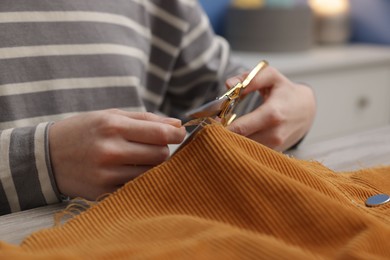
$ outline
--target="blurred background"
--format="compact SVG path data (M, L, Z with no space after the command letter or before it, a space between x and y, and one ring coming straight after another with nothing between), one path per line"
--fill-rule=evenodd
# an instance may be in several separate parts
M206 13L215 32L228 40L232 48L232 57L248 68L253 67L260 59L265 59L293 81L304 83L312 87L316 94L318 107L317 116L311 131L304 141L302 145L314 142L342 136L361 131L388 125L390 120L390 0L199 0Z
M358 42L382 44L390 44L390 0L351 0L347 1L343 0L322 0L317 1L303 0L248 0L244 1L224 0L199 0L199 1L208 15L211 23L216 33L226 37L226 24L229 19L229 9L239 8L248 10L259 9L263 9L263 12L273 11L269 9L287 9L286 11L294 12L294 9L305 7L310 7L310 4L314 8L313 13L321 13L321 9L328 13L328 17L341 12L349 16L350 22L350 36L347 40L353 43ZM281 17L275 17L276 20ZM271 25L268 29L272 29Z

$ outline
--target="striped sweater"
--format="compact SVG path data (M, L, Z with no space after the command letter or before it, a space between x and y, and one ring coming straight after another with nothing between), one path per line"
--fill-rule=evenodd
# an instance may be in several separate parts
M183 112L217 96L224 88L222 82L229 76L241 72L241 68L230 61L228 44L212 32L206 17L195 0L3 0L0 4L0 198L0 214L6 214L60 201L51 169L48 148L48 130L51 122L82 112L111 108L118 108L130 111L143 111L160 112L180 118Z

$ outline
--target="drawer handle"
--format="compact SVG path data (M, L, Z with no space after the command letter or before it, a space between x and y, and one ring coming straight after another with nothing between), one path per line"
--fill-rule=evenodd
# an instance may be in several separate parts
M370 104L370 99L367 97L359 97L357 101L357 106L359 109L363 109L367 108Z

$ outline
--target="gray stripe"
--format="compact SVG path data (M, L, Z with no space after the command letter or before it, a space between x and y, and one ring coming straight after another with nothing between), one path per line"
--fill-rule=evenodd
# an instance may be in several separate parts
M212 36L209 31L205 31L189 45L188 45L179 57L175 66L177 68L185 67L186 66L193 60L203 53L212 46L213 42L213 40ZM185 54L185 56L182 55Z
M150 17L151 28L152 34L164 40L174 46L180 46L180 43L182 39L182 32L177 29L177 28L173 27L164 21L156 17Z
M3 215L11 213L11 210L7 199L6 194L4 190L1 181L0 184L0 215Z
M150 61L150 63L155 65L159 67L168 73L168 71L170 71L174 65L175 60L174 58L176 57L173 57L165 52L157 48L152 48L149 55Z
M157 107L155 103L145 100L143 101L145 106L145 107L148 112L154 112L152 113L158 112L156 111L160 108Z
M175 88L180 88L181 86L185 86L189 84L189 82L193 82L197 80L200 77L204 75L217 74L220 64L218 59L214 59L211 61L209 61L209 63L202 67L197 70L191 72L191 73L187 74L184 76L172 78L171 82L169 83Z
M24 82L45 80L67 78L90 77L121 76L138 76L143 74L144 66L142 62L131 57L116 55L78 55L76 56L58 56L44 57L24 58L0 60L0 76L1 84L18 83Z
M166 82L162 79L150 73L149 72L146 81L146 86L154 92L157 93L159 93L158 89L164 89L165 92L165 88L162 87L166 85Z
M48 139L49 135L49 131L51 123L50 123L46 126L45 133L45 158L46 166L48 170L50 181L54 191L59 201L61 199L60 193L57 186L56 181L54 177L54 173L52 167L50 159L49 145L49 141Z
M164 113L166 113L170 116L178 116L182 117L181 114L194 107L194 101L204 103L210 101L214 99L222 92L224 92L219 89L224 88L219 82L215 81L206 81L195 85L184 93L176 94L168 90L164 103L161 107L164 107ZM193 82L197 80L201 75L206 75L212 73L212 72L216 74L218 69L217 66L217 61L213 62L208 65L214 68L207 67L203 67L199 70L189 74L185 76L171 81L169 84L174 84L175 88L179 88L188 84L188 82ZM156 77L149 77L147 83L148 86L164 86L162 81ZM177 107L175 111L171 111L169 108L175 107L176 105ZM152 112L155 107L151 106L147 108L152 110ZM168 106L167 102L174 102L169 105ZM152 91L158 91L155 87ZM201 102L199 98L203 99ZM160 90L164 92L164 89ZM172 88L172 85L169 86ZM196 100L193 98L196 97Z
M163 104L162 104L161 108L163 112L170 116L180 118L185 121L189 119L184 117L184 113L191 109L204 103L213 100L217 97L217 93L220 86L216 83L206 83L201 84L197 85L197 88L189 92L184 95L176 95L169 93L166 97ZM202 97L199 93L203 93Z
M142 7L130 0L82 0L84 1L76 0L58 0L54 1L44 0L34 0L34 3L32 4L31 0L1 0L1 11L4 12L32 11L101 11L125 15L134 10L134 13L130 13L130 15L134 15L138 13Z
M116 108L132 106L141 106L142 104L135 87L106 87L108 88L90 89L82 89L60 90L56 91L35 93L0 97L0 117L3 122L11 121L26 118L65 113L98 110L109 108ZM11 104L20 104L19 106L14 106ZM9 107L11 105L11 110Z
M35 166L34 145L34 134L35 128L29 127L21 128L16 129L12 132L10 144L10 151L9 155L10 161L10 167L15 185L18 194L21 210L32 208L46 204L46 202L40 188L37 170Z
M157 77L149 73L145 83L147 87L148 90L156 94L164 95L167 89L167 83L160 78Z
M174 65L174 59L163 52L157 49L152 49L150 58L151 58L150 62L161 68L166 74L170 73L171 69ZM167 82L151 73L148 73L145 84L149 91L159 95L164 95L167 86Z
M214 81L215 82L204 82L197 85L193 88L182 95L183 94L168 93L169 97L176 99L178 103L182 103L184 105L185 103L189 103L188 106L191 106L191 101L193 101L194 97L201 98L203 98L203 103L209 101L213 100L217 98L219 93L219 83ZM203 93L200 96L199 93Z
M181 31L160 18L156 18L151 14L147 12L143 6L128 0L109 0L111 1L103 0L86 0L82 1L76 0L69 0L58 2L55 4L44 1L35 0L33 6L29 0L3 0L1 11L3 12L32 11L86 11L110 13L121 15L131 18L136 17L138 23L146 27L151 26L154 34L160 37L173 45L178 46L180 39ZM176 8L177 12L172 14L173 15L185 20L185 15L181 13L183 11ZM163 3L167 7L166 11L174 9L168 5L171 5L176 2L168 1ZM145 19L144 17L148 17L150 19Z
M1 155L0 172L0 176L4 191L6 195L8 202L10 208L12 212L20 211L20 206L19 199L14 182L11 171L10 166L9 156L10 152L10 142L12 133L14 129L12 128L3 128L4 130L0 134L0 151Z
M148 0L150 1L154 3L154 4L172 15L176 16L181 19L187 21L188 17L188 15L192 13L193 9L193 7L187 6L182 4L181 5L179 1L165 0Z
M150 41L144 37L140 37L138 33L128 28L120 27L122 26L103 23L89 22L57 22L55 23L20 23L0 24L0 30L2 33L2 39L0 42L0 47L28 46L43 45L66 44L78 44L101 43L112 43L121 45L138 47L145 52L150 48Z
M189 32L196 27L201 23L202 17L202 16L206 16L202 8L199 4L197 0L196 2L197 2L193 7L189 8L187 7L185 11L184 10L180 10L176 12L184 16L183 18L189 25L187 32ZM180 6L180 9L183 9L183 6ZM170 6L166 7L169 8L169 7Z

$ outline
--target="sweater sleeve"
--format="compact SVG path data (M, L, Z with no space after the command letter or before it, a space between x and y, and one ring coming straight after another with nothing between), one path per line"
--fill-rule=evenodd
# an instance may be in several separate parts
M228 43L225 39L214 34L210 25L207 17L201 8L198 4L194 4L191 8L186 9L185 17L188 22L188 28L183 35L179 54L173 69L168 91L162 109L165 114L181 118L183 114L190 109L194 108L214 99L218 96L226 92L225 82L229 77L237 75L249 69L233 61L230 55L230 47ZM247 103L253 103L253 100Z
M0 130L0 215L54 203L59 202L60 197L55 182L50 165L48 141L48 132L50 123L42 123L36 126Z

